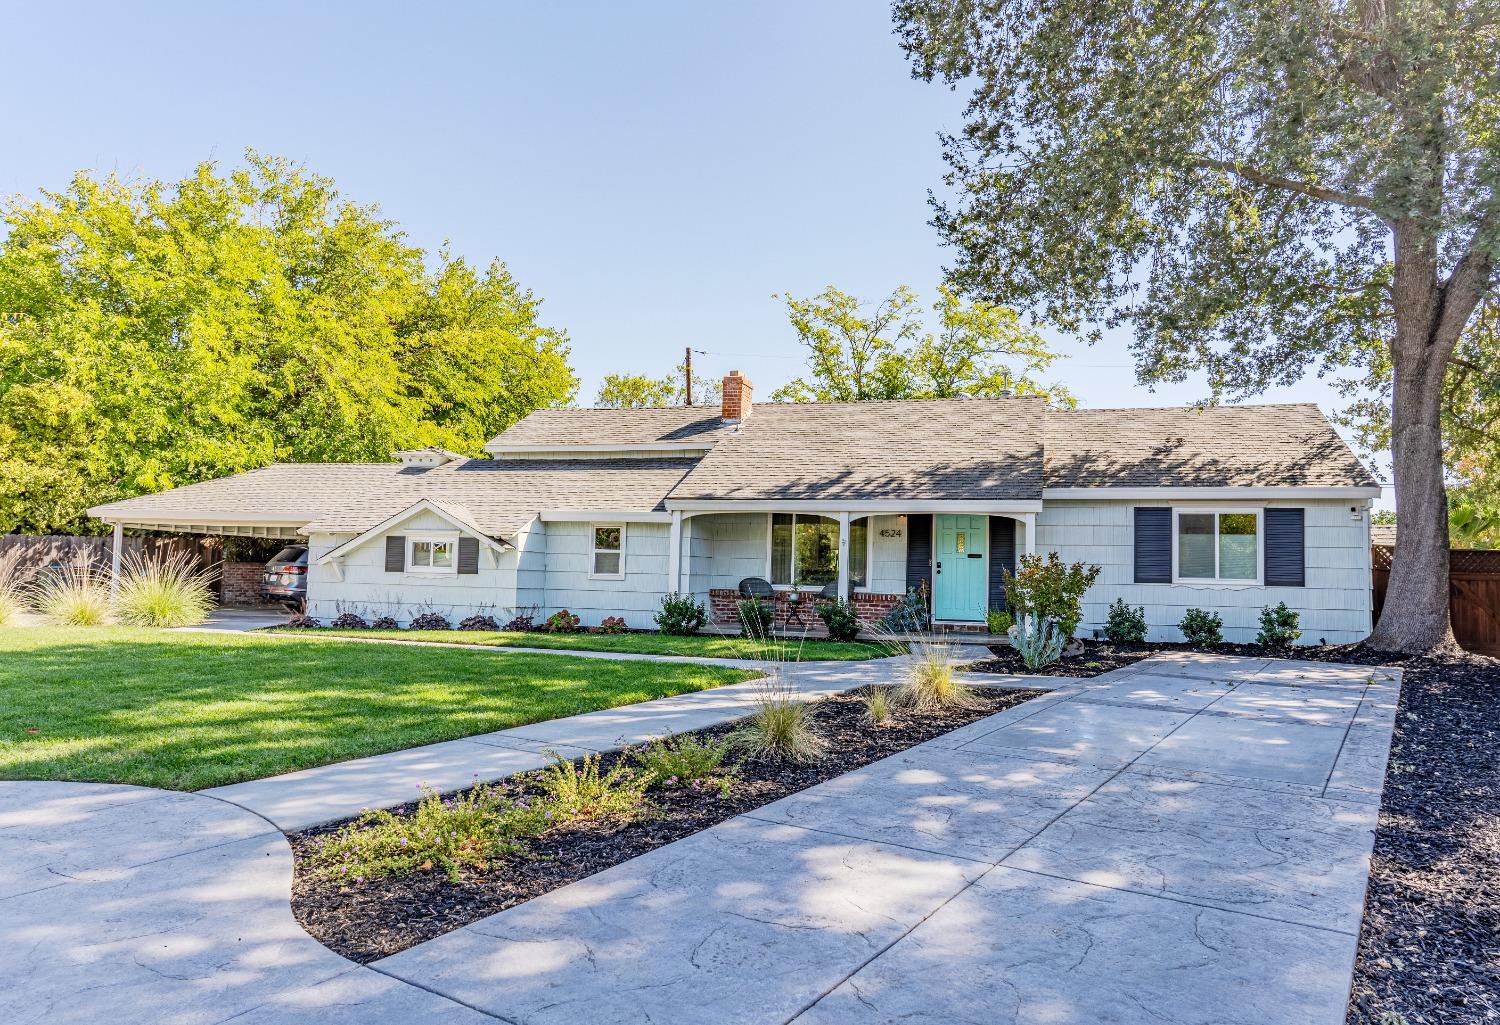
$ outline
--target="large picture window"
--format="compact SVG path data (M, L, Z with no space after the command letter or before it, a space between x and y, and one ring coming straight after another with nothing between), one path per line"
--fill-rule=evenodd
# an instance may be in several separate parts
M770 561L770 578L774 586L820 588L837 580L839 527L837 520L828 517L804 514L777 513L771 515ZM850 528L850 574L852 586L863 587L867 577L869 540L868 518L852 521Z
M1213 511L1175 510L1175 580L1181 582L1259 583L1260 579L1260 514L1256 511Z
M616 579L623 578L625 571L623 545L625 529L623 525L593 525L591 529L592 545L592 559L590 575L595 578Z

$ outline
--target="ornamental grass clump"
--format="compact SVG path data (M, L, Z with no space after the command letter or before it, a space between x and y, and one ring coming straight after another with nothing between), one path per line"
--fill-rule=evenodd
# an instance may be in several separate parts
M882 687L874 687L861 697L866 721L873 727L882 727L890 724L892 716L890 704L890 692L888 688Z
M910 662L904 678L897 686L893 695L895 704L901 707L921 711L972 709L982 707L982 703L974 695L956 676L951 649L947 644L912 641L910 645Z
M578 764L554 752L549 752L554 762L538 773L537 781L552 810L563 820L629 819L636 817L644 806L646 790L652 781L649 775L639 773L622 758L607 772L601 772L599 754L589 754Z
M26 588L31 576L23 567L22 559L23 551L17 546L0 553L0 627L14 622L27 609Z
M216 574L200 567L188 552L177 552L169 555L127 556L114 605L117 618L128 625L164 628L199 625L204 621L216 603L212 588Z
M781 762L804 763L815 761L827 753L829 745L814 723L810 705L799 697L777 668L762 679L754 713L730 735L731 744L749 757Z
M373 811L324 838L310 856L310 865L320 877L350 883L435 869L443 871L452 882L459 882L465 870L484 871L500 856L521 851L520 840L542 834L555 819L546 802L511 801L488 787L477 787L467 793L446 799L426 788L416 810L404 816L387 810Z
M96 626L108 622L111 615L111 605L108 576L84 558L62 566L42 576L35 588L34 603L37 610L53 625Z

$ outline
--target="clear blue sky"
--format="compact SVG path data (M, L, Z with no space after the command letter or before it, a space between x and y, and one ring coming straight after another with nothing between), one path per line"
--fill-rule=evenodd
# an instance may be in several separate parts
M962 96L911 79L881 0L831 2L498 4L280 3L25 4L5 1L2 22L9 40L0 69L0 194L59 187L79 168L171 179L209 156L233 163L246 147L291 157L335 179L350 199L377 203L424 248L443 244L480 263L496 255L545 300L546 320L569 331L586 404L606 371L666 373L690 344L709 377L739 367L763 396L801 370L798 346L774 292L810 294L830 283L873 300L906 282L930 297L946 257L928 223L927 190L942 187L938 130L959 126ZM1070 358L1057 373L1088 406L1170 404L1204 397L1199 383L1148 390L1136 385L1122 338L1090 349L1058 338ZM1340 400L1328 386L1314 380L1266 394L1266 401L1317 401L1331 412Z

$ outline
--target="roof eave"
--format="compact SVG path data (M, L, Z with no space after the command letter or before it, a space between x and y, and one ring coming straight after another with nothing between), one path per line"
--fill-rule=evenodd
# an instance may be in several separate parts
M1288 499L1363 499L1380 497L1383 489L1377 485L1341 485L1337 486L1121 486L1043 488L1042 496L1043 501L1088 500L1141 500L1186 499L1208 500L1225 499L1267 500Z

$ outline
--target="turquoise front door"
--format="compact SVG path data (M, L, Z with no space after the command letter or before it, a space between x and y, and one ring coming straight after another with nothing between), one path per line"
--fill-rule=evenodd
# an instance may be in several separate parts
M988 555L988 516L938 514L934 519L933 618L940 621L985 622L988 607L989 562Z

